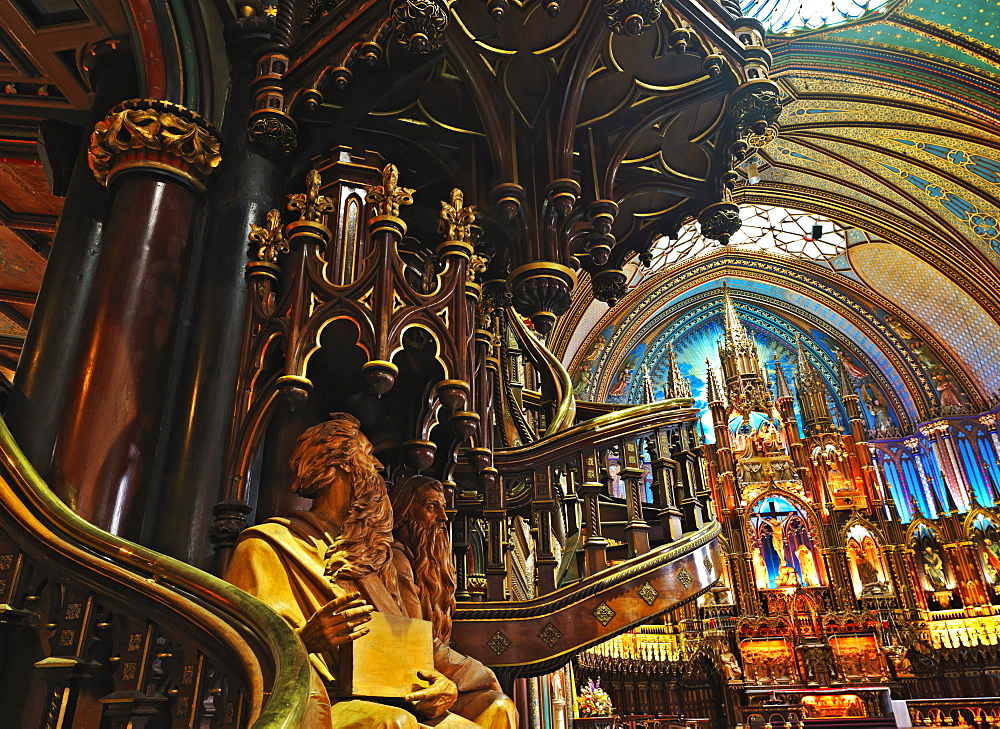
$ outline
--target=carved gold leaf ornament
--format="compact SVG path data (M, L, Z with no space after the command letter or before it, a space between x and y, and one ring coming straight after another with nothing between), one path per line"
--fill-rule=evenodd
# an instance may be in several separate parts
M461 189L455 188L451 191L451 202L441 202L442 209L439 219L438 232L446 237L448 241L469 242L471 235L471 227L475 222L475 206L464 207L464 197Z
M311 168L306 177L306 193L296 193L288 195L288 201L287 208L292 211L297 210L301 211L300 220L315 222L320 222L323 215L335 211L335 206L333 200L326 196L320 194L321 176L317 170Z
M659 591L655 589L649 581L646 581L636 593L651 607L659 596Z
M605 626L615 617L616 613L607 603L602 601L591 614L604 626Z
M487 642L487 646L491 648L499 657L511 644L511 640L502 632L498 630Z
M685 589L689 588L692 582L692 578L690 574L685 567L682 567L676 576L678 580L682 584Z
M367 194L366 198L368 202L373 204L378 215L398 217L400 206L412 204L414 189L398 187L398 169L390 162L383 170L383 180L382 185L369 186L366 190Z
M280 211L273 209L266 215L266 226L261 226L254 224L250 225L251 230L248 237L251 242L258 245L257 254L258 260L272 263L276 262L279 254L289 252L289 246L283 230Z
M118 167L166 167L200 186L221 162L220 142L206 122L197 115L178 105L160 101L139 99L126 102L113 109L105 119L97 123L91 136L89 150L89 165L98 181L105 185Z
M475 280L476 275L485 273L488 269L489 261L487 257L477 254L473 254L470 260L467 273L467 280L471 282Z
M552 623L550 622L539 632L538 637L551 648L563 637L563 633Z

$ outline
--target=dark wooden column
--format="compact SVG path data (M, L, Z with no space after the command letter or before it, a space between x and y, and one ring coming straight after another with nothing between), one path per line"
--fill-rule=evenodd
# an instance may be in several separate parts
M102 238L111 205L107 189L96 181L89 167L85 131L81 129L81 147L73 170L35 308L33 312L4 416L16 440L30 461L43 476L47 475L77 351L86 303L96 273ZM85 57L94 94L92 125L104 118L111 107L134 92L135 74L132 57L125 43L100 43L86 50Z
M636 441L630 437L624 441L620 449L622 456L622 462L621 475L626 484L626 501L628 516L628 521L625 527L626 540L630 558L647 553L650 547L649 535L650 527L644 518L642 505L643 487L642 482L643 474Z
M602 534L599 496L603 488L602 484L598 481L597 455L592 449L581 454L581 476L583 480L579 488L584 500L583 525L586 531L586 537L584 545L585 555L585 577L608 568L606 553L607 541Z
M220 167L207 203L206 233L189 337L179 379L173 424L163 465L163 477L158 496L159 505L144 534L144 542L160 551L206 569L211 566L213 551L209 536L215 510L214 539L235 538L242 517L251 507L238 502L215 505L221 497L238 376L247 297L245 271L251 222L263 225L267 210L280 206L285 181L283 149L276 143L268 147L248 143L247 120L250 113L250 85L253 80L260 44L269 38L267 18L254 17L237 20L225 28L232 65L231 84L222 128L224 164ZM172 503L186 504L183 510L169 508Z
M507 572L505 552L507 518L504 488L497 469L490 467L482 469L479 475L480 488L484 491L486 501L483 516L488 525L486 555L487 600L496 601L505 599Z
M537 575L537 594L542 595L554 591L556 587L556 573L559 566L553 551L553 520L555 505L551 482L552 476L551 469L547 466L537 467L534 473L534 497L532 505L537 525L536 556L535 567Z
M136 540L140 533L147 489L161 423L177 312L179 307L184 257L196 205L207 177L220 161L218 135L201 116L170 102L136 99L116 106L104 121L97 123L90 145L90 165L99 181L109 186L113 201L98 268L82 327L80 351L54 453L50 480L58 495L86 519L110 531Z

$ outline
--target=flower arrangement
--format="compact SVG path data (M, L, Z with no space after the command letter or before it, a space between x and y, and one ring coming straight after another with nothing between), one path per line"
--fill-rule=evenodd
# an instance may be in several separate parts
M600 687L600 678L596 682L592 678L580 692L576 700L579 717L605 717L613 715L614 709L610 698L606 691Z

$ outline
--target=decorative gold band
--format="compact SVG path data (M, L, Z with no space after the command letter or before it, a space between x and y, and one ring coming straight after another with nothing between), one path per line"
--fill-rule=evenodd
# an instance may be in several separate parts
M196 113L179 105L160 100L134 99L122 103L112 109L106 118L95 125L88 152L89 164L97 180L106 186L118 172L139 169L162 170L175 175L198 190L204 189L204 182L221 162L220 143L217 133L209 122Z

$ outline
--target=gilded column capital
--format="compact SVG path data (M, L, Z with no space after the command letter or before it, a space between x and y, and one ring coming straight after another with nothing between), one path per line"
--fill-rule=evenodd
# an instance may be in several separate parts
M209 122L196 113L181 106L167 101L146 99L131 99L113 108L105 119L97 123L91 136L88 154L89 165L98 181L107 186L117 173L132 169L162 170L177 176L199 191L204 189L204 182L221 162L219 134Z

